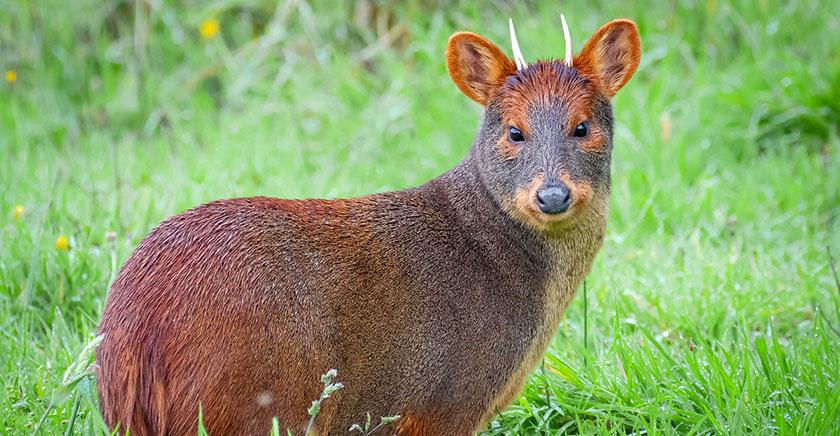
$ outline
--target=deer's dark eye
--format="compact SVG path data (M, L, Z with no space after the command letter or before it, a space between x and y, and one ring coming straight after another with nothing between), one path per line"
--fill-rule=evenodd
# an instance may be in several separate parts
M581 123L576 126L573 135L576 137L585 137L588 133L588 128L585 122Z
M525 138L524 137L523 133L518 129L514 127L510 127L509 130L509 139L511 142L518 143L523 142Z

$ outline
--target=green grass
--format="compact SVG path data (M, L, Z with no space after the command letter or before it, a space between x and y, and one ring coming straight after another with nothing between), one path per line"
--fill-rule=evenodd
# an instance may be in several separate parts
M616 127L610 224L606 242L585 285L567 312L542 370L536 371L519 399L492 423L489 433L773 434L840 434L840 288L830 273L829 247L840 270L840 44L840 3L815 0L740 2L718 0L621 5L617 2L456 2L446 6L415 0L396 6L378 5L368 17L361 2L272 2L265 0L226 0L188 10L175 2L81 2L0 1L0 69L17 71L17 83L0 85L0 433L23 434L40 425L43 434L102 432L93 379L85 372L91 357L80 353L93 336L111 279L141 238L162 219L208 200L237 196L320 197L350 196L417 185L451 167L467 153L481 110L460 94L445 73L443 51L448 35L461 28L480 32L507 49L506 18L514 17L525 58L562 56L559 12L567 13L576 50L599 25L615 17L631 17L640 24L644 56L638 73L615 100ZM199 23L214 16L222 23L220 35L204 42L198 35ZM60 234L69 238L69 251L54 248ZM26 213L15 219L14 206L23 205Z

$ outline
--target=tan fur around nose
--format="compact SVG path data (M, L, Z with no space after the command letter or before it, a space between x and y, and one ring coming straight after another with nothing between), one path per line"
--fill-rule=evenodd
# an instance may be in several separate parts
M518 190L512 203L505 206L509 212L525 224L539 231L550 231L554 229L571 225L581 214L593 213L589 208L605 207L603 202L593 202L596 193L590 183L572 179L567 172L562 171L554 176L569 188L571 200L571 205L565 213L557 215L548 215L541 212L537 205L537 193L546 178L544 173L538 173L527 186ZM608 193L598 193L605 197Z

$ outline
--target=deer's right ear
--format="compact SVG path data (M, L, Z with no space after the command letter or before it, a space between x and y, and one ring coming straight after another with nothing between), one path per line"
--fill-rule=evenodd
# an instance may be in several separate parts
M465 95L480 104L485 106L504 83L507 76L515 74L516 66L498 47L479 35L468 32L458 32L450 37L446 52L447 69L452 80Z

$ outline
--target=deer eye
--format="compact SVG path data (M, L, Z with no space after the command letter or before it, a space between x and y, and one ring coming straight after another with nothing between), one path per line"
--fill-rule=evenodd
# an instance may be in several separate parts
M524 137L523 133L518 129L514 127L510 127L509 130L509 139L511 142L518 143L523 142L525 138Z
M576 137L585 137L588 133L588 128L585 122L579 124L575 127L573 135Z

